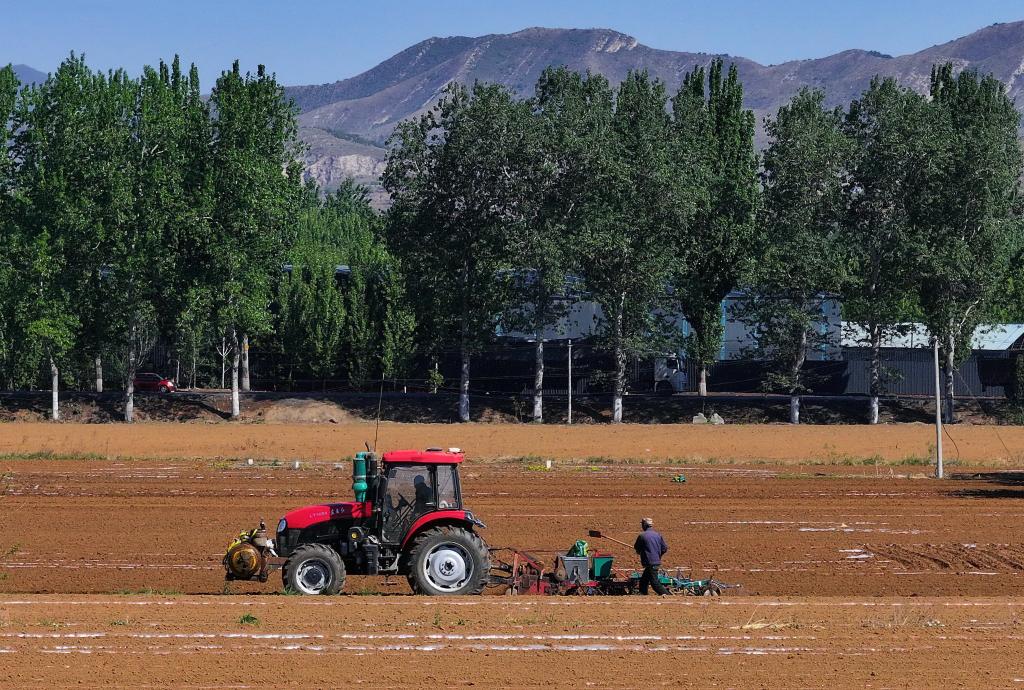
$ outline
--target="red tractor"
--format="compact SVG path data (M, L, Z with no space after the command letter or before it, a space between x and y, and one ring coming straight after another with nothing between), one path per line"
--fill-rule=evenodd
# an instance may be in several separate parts
M353 489L356 501L314 505L293 510L280 519L274 540L267 537L265 526L241 534L230 546L224 558L227 580L268 580L269 571L281 566L285 589L303 594L337 594L342 588L347 574L368 575L387 574L406 575L414 592L431 595L479 594L489 582L491 564L488 547L474 529L486 526L463 507L458 468L464 455L456 449L444 450L433 448L423 451L392 451L380 457L371 452L358 453L353 460Z

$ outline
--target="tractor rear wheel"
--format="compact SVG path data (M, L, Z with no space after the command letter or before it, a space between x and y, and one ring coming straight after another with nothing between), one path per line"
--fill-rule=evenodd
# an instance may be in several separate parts
M490 572L490 554L483 540L472 531L460 527L444 526L427 530L417 536L409 553L408 560L409 565L408 578L411 587L415 593L430 595L469 595L480 594L487 584Z
M336 550L323 544L307 544L297 548L283 565L282 573L285 589L307 595L335 595L342 589L346 576L344 563Z

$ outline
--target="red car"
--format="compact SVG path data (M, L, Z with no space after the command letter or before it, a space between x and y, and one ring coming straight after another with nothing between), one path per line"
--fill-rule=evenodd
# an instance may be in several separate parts
M176 388L173 381L158 374L154 373L137 373L133 380L133 386L136 391L149 391L163 393L175 392Z

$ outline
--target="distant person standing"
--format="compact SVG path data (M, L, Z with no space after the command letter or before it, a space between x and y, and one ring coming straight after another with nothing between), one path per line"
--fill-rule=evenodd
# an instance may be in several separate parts
M659 577L662 556L668 551L668 547L662 536L653 529L653 520L649 517L644 517L641 522L642 530L635 541L634 548L640 558L643 572L639 585L640 595L647 595L649 587L653 588L655 593L664 596L669 594L668 590L661 584Z

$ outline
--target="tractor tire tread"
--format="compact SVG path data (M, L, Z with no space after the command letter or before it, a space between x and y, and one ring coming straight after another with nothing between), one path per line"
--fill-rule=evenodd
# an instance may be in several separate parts
M334 583L319 594L326 595L333 595L339 593L343 587L346 579L346 570L344 562L336 550L325 544L305 544L296 548L287 559L282 567L282 578L285 589L301 593L297 588L291 586L290 582L293 567L310 555L317 555L330 563L334 566L336 575Z
M408 551L408 564L407 577L410 587L415 594L432 595L436 593L426 589L415 574L420 551L430 542L436 540L453 539L465 534L466 540L465 545L475 553L478 572L474 573L473 581L465 586L457 595L477 595L483 592L488 583L490 575L490 552L485 542L478 534L465 528L451 525L445 525L424 530L414 538L412 547Z

